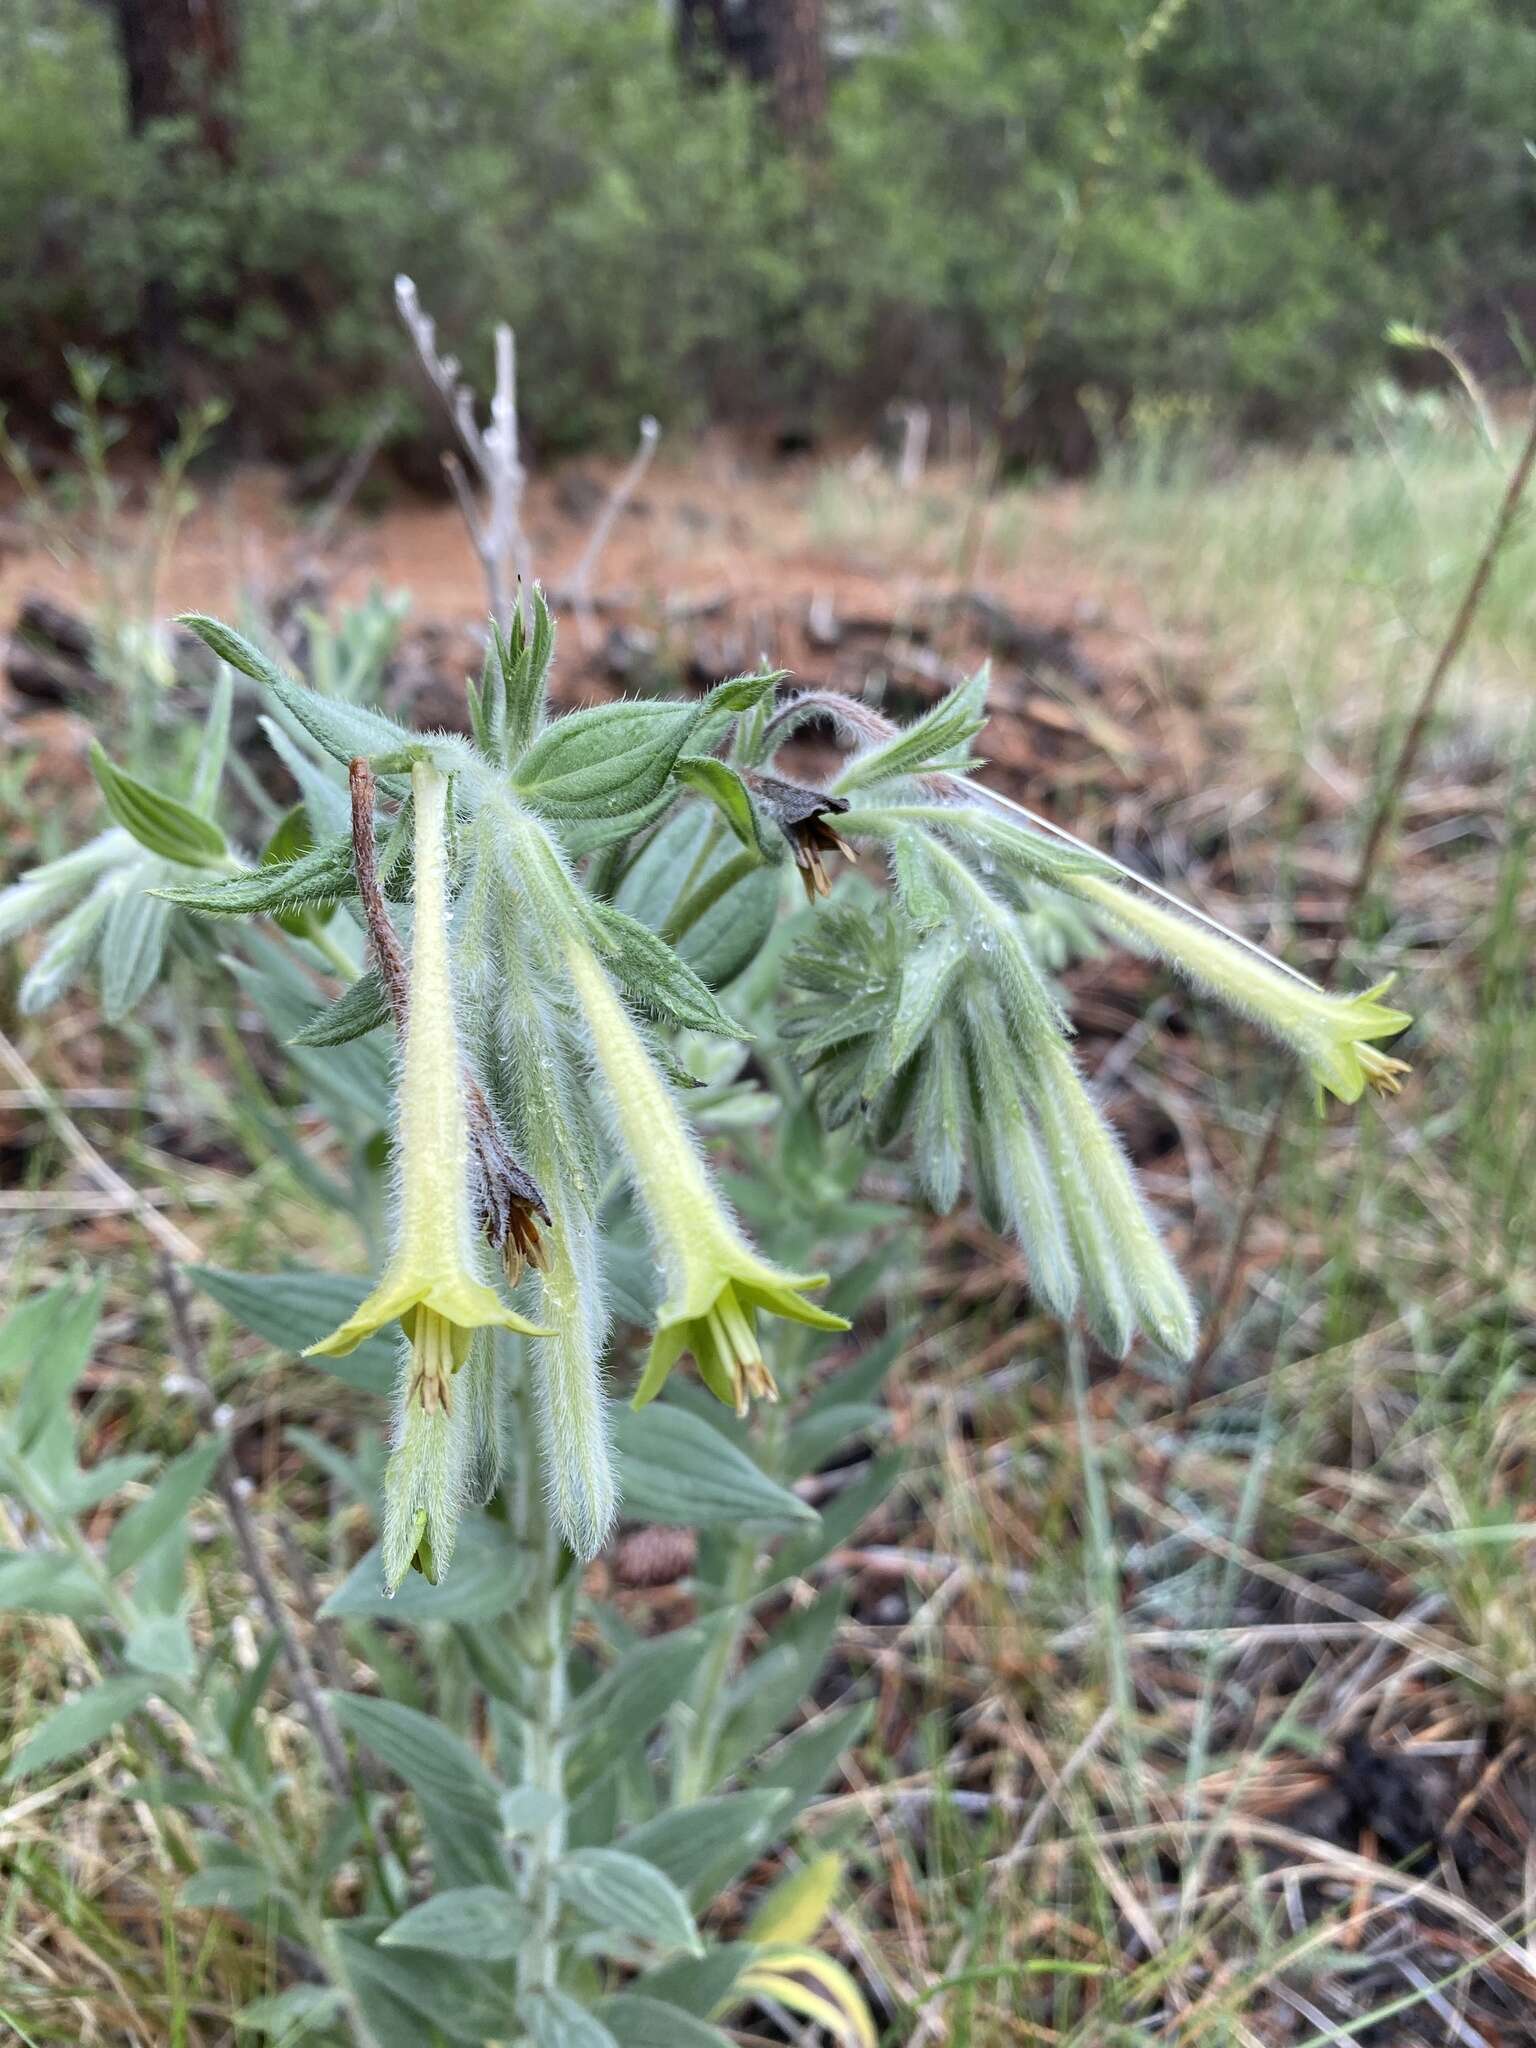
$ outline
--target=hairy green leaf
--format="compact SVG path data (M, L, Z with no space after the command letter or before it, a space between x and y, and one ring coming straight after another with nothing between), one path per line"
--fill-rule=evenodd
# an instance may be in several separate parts
M154 1491L120 1518L113 1529L107 1545L107 1567L114 1578L132 1568L183 1518L206 1485L226 1446L224 1437L214 1437L189 1449L169 1465Z
M641 1939L664 1949L682 1949L698 1955L703 1945L688 1903L672 1880L653 1864L617 1848L586 1848L563 1857L555 1866L554 1881L560 1897L602 1931Z
M98 743L91 747L92 767L113 818L148 850L174 862L193 867L216 865L228 857L227 840L216 825L178 800L155 789L114 765Z
M654 1015L679 1026L745 1040L751 1035L727 1016L701 978L654 931L611 906L591 900L586 907L598 953L631 998Z
M390 1007L377 968L370 968L351 984L327 1007L316 1012L311 1021L293 1035L289 1042L294 1046L319 1047L342 1045L366 1035L391 1020Z
M36 1727L22 1750L11 1758L4 1775L5 1783L67 1761L96 1747L123 1721L143 1706L157 1690L155 1680L145 1676L126 1676L105 1680L77 1698L62 1705Z
M773 1837L775 1822L787 1803L787 1795L777 1788L724 1795L672 1808L627 1831L619 1847L656 1865L694 1902L710 1898L761 1854Z
M730 2038L702 2019L679 2011L677 2006L637 1993L624 1993L603 2000L595 2010L621 2048L731 2048Z
M373 1285L372 1281L296 1268L269 1273L242 1273L214 1267L195 1266L185 1269L190 1280L217 1301L246 1328L287 1353L298 1354L347 1320ZM367 1338L347 1357L319 1361L325 1369L367 1391L385 1394L394 1386L398 1349L389 1337L379 1335Z
M842 795L887 781L941 771L953 771L968 766L970 743L987 723L985 706L990 677L986 666L897 734L856 756L838 778L833 788Z
M743 1525L776 1528L815 1524L815 1510L764 1474L752 1459L706 1422L670 1402L657 1401L638 1411L619 1401L610 1405L614 1444L619 1461L624 1513L634 1518L655 1523L699 1527Z
M473 1961L490 1962L513 1960L519 1953L528 1934L527 1914L510 1892L487 1884L442 1891L409 1910L378 1937L378 1947L427 1951Z
M155 892L167 901L208 915L284 914L309 906L332 905L355 892L352 840L344 834L289 859L265 860L259 867L221 880L165 888Z

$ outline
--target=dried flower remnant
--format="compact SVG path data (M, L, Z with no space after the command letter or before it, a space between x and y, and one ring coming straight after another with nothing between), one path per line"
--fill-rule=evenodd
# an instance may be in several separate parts
M745 778L751 790L788 840L809 902L829 896L831 884L822 858L833 852L852 864L858 855L828 820L849 810L848 800L766 774L750 773Z

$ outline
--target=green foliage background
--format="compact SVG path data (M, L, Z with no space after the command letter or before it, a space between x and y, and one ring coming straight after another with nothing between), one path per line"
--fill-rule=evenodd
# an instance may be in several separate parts
M246 439L285 457L349 440L399 366L387 280L404 269L466 354L505 316L521 336L530 428L546 450L623 432L648 408L678 428L712 416L868 416L892 396L971 399L990 418L1105 130L1105 106L1147 12L1129 0L1070 0L1042 9L1003 0L909 1L876 11L830 0L833 98L818 146L790 151L744 85L690 86L655 0L264 1L244 7L237 160L228 176L161 136L129 138L109 11L80 0L12 0L0 22L0 326L7 338L0 396L40 413L59 394L63 343L110 352L144 388L153 377L139 318L146 278L173 283L197 380L233 400ZM1384 352L1383 321L1393 314L1441 327L1474 315L1495 335L1536 275L1531 229L1536 169L1525 146L1536 21L1506 0L1193 0L1151 55L1031 363L1035 386L1197 395L1242 424L1293 430L1325 421Z

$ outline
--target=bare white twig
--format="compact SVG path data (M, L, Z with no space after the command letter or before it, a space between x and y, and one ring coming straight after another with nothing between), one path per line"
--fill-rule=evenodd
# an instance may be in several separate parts
M456 455L444 456L444 466L485 577L490 613L501 631L509 626L514 603L523 615L532 578L532 556L520 513L527 478L519 453L515 341L510 325L498 324L495 339L495 380L488 427L479 426L472 388L462 380L457 358L439 353L435 322L422 308L413 281L402 274L395 279L396 304L428 379L441 399L461 443L468 465Z
M930 409L919 403L909 403L898 408L903 428L902 443L898 466L898 484L903 491L912 491L921 482L926 463L931 423Z
M598 562L619 516L633 495L650 464L660 437L660 426L654 417L647 415L641 419L639 444L633 457L615 483L596 520L567 585L568 598L575 615L578 633L584 647L590 647L592 640L592 612L590 585Z

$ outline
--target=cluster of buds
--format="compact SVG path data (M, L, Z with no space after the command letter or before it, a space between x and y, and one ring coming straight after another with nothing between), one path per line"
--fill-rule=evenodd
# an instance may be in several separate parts
M1378 1045L1410 1022L1374 990L1339 998L1117 876L1111 863L969 780L970 748L986 717L983 673L904 728L823 692L771 704L776 676L735 677L694 702L633 701L547 718L552 619L536 593L532 629L500 638L470 703L474 742L418 735L300 688L227 627L189 621L227 662L259 681L326 755L350 765L354 817L348 839L254 871L220 850L216 876L160 891L199 914L259 914L360 896L379 987L356 983L332 1007L350 1020L334 1044L392 1014L400 1044L395 1125L397 1200L392 1249L376 1288L312 1354L339 1355L388 1325L401 1331L402 1358L382 1549L386 1582L447 1566L460 1504L499 1472L503 1373L527 1344L554 1519L576 1553L593 1554L616 1514L602 1365L607 1328L599 1211L617 1164L645 1218L663 1291L634 1402L650 1402L685 1355L713 1394L737 1412L779 1394L760 1326L767 1317L835 1333L845 1321L812 1299L828 1276L782 1270L757 1250L722 1198L641 1019L742 1038L713 992L753 956L779 898L771 873L791 860L813 908L833 891L826 856L884 852L893 884L879 910L860 892L819 913L784 974L799 994L783 1024L828 1126L860 1119L877 1144L904 1143L936 1208L950 1207L967 1179L1027 1251L1038 1292L1062 1316L1078 1314L1117 1352L1141 1336L1175 1357L1192 1352L1196 1312L1113 1132L1080 1077L1051 971L1094 931L1162 955L1204 990L1274 1033L1339 1098L1396 1091L1407 1066ZM408 953L391 927L374 855L375 770L405 804L393 844L410 842L414 904ZM773 763L797 725L825 714L856 749L829 792L784 779ZM185 807L158 800L153 842L162 859L187 866L212 831ZM117 779L121 823L142 834L153 793ZM669 806L701 796L715 807L669 841ZM707 928L713 987L688 962L688 938ZM677 875L664 872L671 844L693 848ZM743 882L752 916L722 902Z

